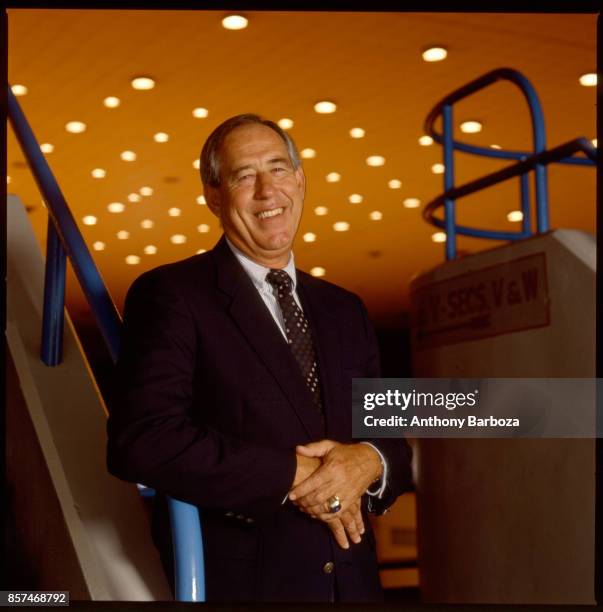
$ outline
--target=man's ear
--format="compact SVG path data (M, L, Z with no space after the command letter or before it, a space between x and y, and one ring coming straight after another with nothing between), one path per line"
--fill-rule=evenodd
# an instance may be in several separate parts
M207 205L211 211L216 217L221 218L221 199L219 189L206 185L204 187L204 194L206 201Z
M295 171L295 175L298 187L302 194L302 198L305 198L305 177L302 166L300 165Z

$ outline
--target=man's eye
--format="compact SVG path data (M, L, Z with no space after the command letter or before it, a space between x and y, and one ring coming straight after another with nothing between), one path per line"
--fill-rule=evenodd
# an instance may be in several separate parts
M286 168L284 167L275 167L274 169L273 167L273 172L278 174L286 171Z

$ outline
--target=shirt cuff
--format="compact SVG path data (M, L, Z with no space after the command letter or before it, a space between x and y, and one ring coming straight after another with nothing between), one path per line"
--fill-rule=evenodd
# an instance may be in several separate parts
M375 450L378 454L381 462L382 468L382 474L380 479L381 483L379 487L376 491L372 491L368 488L366 492L369 496L375 496L379 499L381 499L386 488L387 484L387 479L388 469L387 462L383 454L375 445L371 443L366 441L362 441L361 444L365 444L369 446Z

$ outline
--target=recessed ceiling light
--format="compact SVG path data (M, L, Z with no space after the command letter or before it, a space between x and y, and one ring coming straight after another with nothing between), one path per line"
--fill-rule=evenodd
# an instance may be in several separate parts
M54 151L54 147L55 146L50 143L43 143L40 145L40 149L43 153L48 154L53 152Z
M372 220L377 221L382 219L383 217L383 213L380 211L379 211L376 210L369 213L369 218Z
M127 239L130 237L130 233L128 231L124 230L119 230L116 235L118 239L123 240Z
M106 246L104 242L100 241L95 241L92 246L93 246L93 249L97 251L101 251L105 249Z
M447 50L443 47L436 46L438 47L431 47L422 52L422 56L425 62L435 62L443 60L447 57Z
M316 156L316 152L314 149L310 148L304 148L300 153L301 157L306 159L315 158Z
M229 15L222 19L222 24L225 29L232 30L238 30L245 29L248 24L248 19L241 15L237 14L232 14L234 15Z
M202 107L198 107L193 109L192 113L195 118L205 118L207 117L209 113L208 109Z
M510 222L519 222L523 221L523 212L520 210L512 210L514 211L510 211L507 215L507 220Z
M482 129L482 123L478 121L472 120L468 120L470 121L465 121L460 124L460 130L465 133L479 133Z
M21 84L16 84L11 87L11 89L12 93L16 96L22 96L27 94L29 89L25 86Z
M140 222L140 226L144 229L149 229L153 228L154 224L155 223L151 220L149 219L145 219Z
M156 142L160 143L164 143L168 141L169 140L169 136L167 133L163 132L159 132L155 134L154 134L153 138Z
M316 234L315 234L311 232L304 233L302 237L305 242L314 242L316 239Z
M128 265L136 265L140 263L140 257L136 255L130 255L126 256L125 261Z
M107 208L109 212L114 213L120 213L124 211L125 207L123 203L118 202L115 202L108 204Z
M106 97L103 101L103 104L108 108L115 108L119 106L120 104L120 99L114 96L108 96L110 97Z
M500 150L502 147L500 145L496 144L492 144L491 143L490 148L497 150Z
M587 73L579 76L579 81L582 86L591 87L597 85L597 73Z
M432 165L431 170L434 174L441 174L445 172L445 168L444 164L438 163Z
M388 181L388 187L391 189L397 189L401 188L402 184L401 180L396 179L392 179Z
M317 102L314 106L314 111L321 114L330 114L335 112L337 107L335 103L327 100Z
M328 208L324 206L318 206L314 208L314 213L318 216L323 216L327 214L328 212Z
M128 201L133 202L140 202L142 198L141 197L138 193L130 193L127 197Z
M352 194L348 197L348 201L353 204L357 204L362 202L363 200L363 196L359 194Z
M195 169L199 170L200 168L200 161L199 159L195 159L192 164Z
M88 215L83 217L82 221L84 225L86 225L91 226L96 224L97 222L97 217L96 217L92 215Z
M201 233L208 233L210 230L211 229L209 225L207 224L201 224L197 226L197 230Z
M100 168L96 168L91 171L91 174L94 179L95 178L99 179L101 178L105 178L106 174L105 170Z
M343 221L340 221L333 224L333 229L338 232L343 232L349 230L350 226L351 225L347 222Z
M417 208L419 207L421 202L418 198L414 198L410 197L412 198L405 198L403 202L403 206L407 208Z
M140 76L132 79L131 84L134 89L139 90L149 90L155 88L155 80L147 76Z
M172 217L177 217L181 215L181 209L180 209L176 207L171 207L173 208L168 209L168 215Z
M371 155L373 156L369 156L366 160L367 165L373 167L377 167L382 166L384 165L386 160L383 156L377 155Z
M206 200L204 196L205 195L201 195L196 198L196 202L200 205L206 205Z
M128 162L135 161L137 157L136 153L132 151L123 151L120 155L121 159Z
M206 252L206 249L201 248L196 251L196 254L201 254Z
M446 234L443 232L436 232L431 235L431 237L432 241L436 243L441 243L446 241Z
M365 130L361 128L357 127L350 129L349 133L351 137L356 139L363 138L365 135Z
M338 173L336 172L332 172L326 175L326 181L331 183L340 181L341 177L342 176Z
M320 277L325 276L326 272L325 268L318 266L311 268L310 273L311 275L316 277Z
M144 247L143 252L148 255L152 255L157 253L157 247L153 245L148 245Z
M434 141L432 137L428 135L422 135L418 140L419 144L422 146L428 146L432 145Z
M170 241L174 244L183 244L185 243L187 239L185 235L179 234L175 234L170 237Z
M281 129L286 130L292 128L294 124L293 120L289 118L282 118L277 121L277 124Z
M139 189L140 196L141 195L147 197L153 195L154 191L152 187L148 186L144 186Z
M78 121L69 121L65 126L66 131L76 134L77 133L81 133L85 131L87 127L85 123Z

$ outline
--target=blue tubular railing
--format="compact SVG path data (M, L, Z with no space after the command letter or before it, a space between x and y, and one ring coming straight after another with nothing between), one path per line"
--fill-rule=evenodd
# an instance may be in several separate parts
M525 174L539 164L544 165L558 160L572 153L583 151L594 164L597 158L597 152L593 145L586 138L579 138L534 156L523 161L458 187L453 188L428 203L423 210L423 216L428 222L440 228L447 227L445 221L434 216L434 211L444 205L447 200L455 200L513 177ZM523 232L507 232L486 230L456 225L453 232L474 237L485 237L506 240L514 240L530 235Z
M441 100L431 111L425 121L424 131L444 147L444 194L427 204L423 211L423 217L430 223L446 231L446 260L454 259L456 255L456 235L460 234L475 237L502 240L517 240L531 235L531 217L528 176L527 172L534 171L535 179L536 213L537 232L541 233L549 230L547 165L552 162L579 165L595 165L597 157L596 150L587 139L577 139L546 152L544 119L539 99L531 83L517 70L502 68L490 72L458 89ZM500 80L511 81L519 87L527 101L532 121L533 148L532 152L498 150L471 145L453 139L453 104ZM489 230L455 225L455 203L457 199L515 176L520 176L520 199L523 216L522 230L514 232ZM516 164L459 187L454 187L454 175L453 154L455 150L487 157L518 160ZM444 133L438 133L433 126L441 114ZM444 206L444 220L434 217L434 209ZM571 157L578 151L585 153L587 158Z
M8 93L8 113L10 122L40 190L48 206L49 218L44 299L44 319L41 358L49 366L59 365L62 351L62 335L65 276L65 256L68 256L96 320L113 360L117 359L119 344L120 317L112 301L69 208L32 131L10 87Z
M203 550L201 545L202 539L201 526L197 507L192 505L172 498L168 498L168 505L171 527L174 557L175 595L178 601L198 602L205 601L204 563Z
M39 188L48 206L49 218L48 223L41 358L47 366L56 366L61 362L63 333L66 261L68 256L74 269L114 363L118 358L121 324L121 318L107 290L64 197L55 179L23 112L9 86L8 93L8 114L11 124ZM168 498L174 548L176 599L182 601L205 601L205 590L202 537L199 514L196 506Z
M41 350L41 359L48 366L58 365L62 360L62 346L64 322L64 305L66 270L66 254L54 225L49 219L47 229L47 250L45 271L43 319Z

